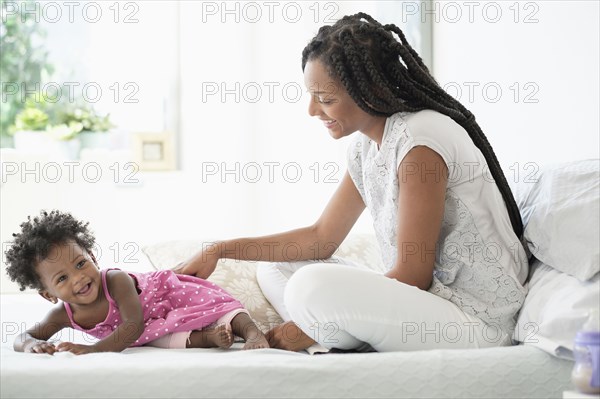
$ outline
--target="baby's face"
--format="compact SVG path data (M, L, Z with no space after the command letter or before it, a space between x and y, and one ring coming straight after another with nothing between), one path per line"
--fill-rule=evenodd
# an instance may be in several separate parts
M36 270L44 287L40 292L43 297L53 302L59 299L66 303L84 305L93 303L98 299L102 289L101 275L95 263L87 251L86 251L73 241L68 241L67 243L53 246L49 252L47 257L37 265Z

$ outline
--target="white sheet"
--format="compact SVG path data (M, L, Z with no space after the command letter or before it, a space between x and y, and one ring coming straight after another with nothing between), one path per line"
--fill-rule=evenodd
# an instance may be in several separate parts
M234 344L233 350L199 349L170 350L147 347L129 349L121 353L106 353L77 356L67 353L44 355L18 353L11 350L16 328L32 325L47 309L43 300L35 295L1 295L2 342L1 353L1 397L78 397L308 397L430 397L493 398L562 397L562 390L572 389L569 380L572 362L555 358L533 347L527 346L473 350L438 350L414 352L310 355L270 349L247 351L240 350L241 344Z

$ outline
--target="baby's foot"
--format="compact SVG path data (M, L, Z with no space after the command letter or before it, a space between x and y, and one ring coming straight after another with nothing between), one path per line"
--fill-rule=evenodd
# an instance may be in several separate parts
M223 348L225 349L231 347L233 343L234 337L232 331L228 329L226 324L219 324L219 325L210 330L208 335L208 339L217 347Z
M268 348L270 347L268 342L266 338L262 332L258 331L254 332L250 332L246 338L246 342L243 348L243 350L255 349Z

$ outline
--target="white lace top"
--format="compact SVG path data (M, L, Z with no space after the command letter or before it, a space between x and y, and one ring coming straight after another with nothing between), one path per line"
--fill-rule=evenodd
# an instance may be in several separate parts
M484 157L463 128L447 116L431 110L426 110L415 113L397 113L387 119L380 148L366 136L359 133L349 148L349 173L373 217L375 233L382 251L384 265L388 270L394 267L398 255L397 240L398 169L405 155L415 146L426 146L437 152L444 160L449 170L444 213L436 254L432 283L429 292L451 301L467 313L478 317L487 323L497 325L510 336L514 328L516 315L523 303L526 293L523 284L527 275L527 258L523 248L512 228L505 204L488 168Z

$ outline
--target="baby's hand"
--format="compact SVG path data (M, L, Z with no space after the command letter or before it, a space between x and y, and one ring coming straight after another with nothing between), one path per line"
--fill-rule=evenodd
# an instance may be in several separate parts
M73 343L69 342L62 342L56 347L56 351L61 352L68 351L76 355L78 355L97 352L94 346L78 344Z
M57 351L57 349L54 344L44 341L37 341L37 342L30 346L26 348L24 352L29 353L35 353L42 354L46 353L52 355Z

